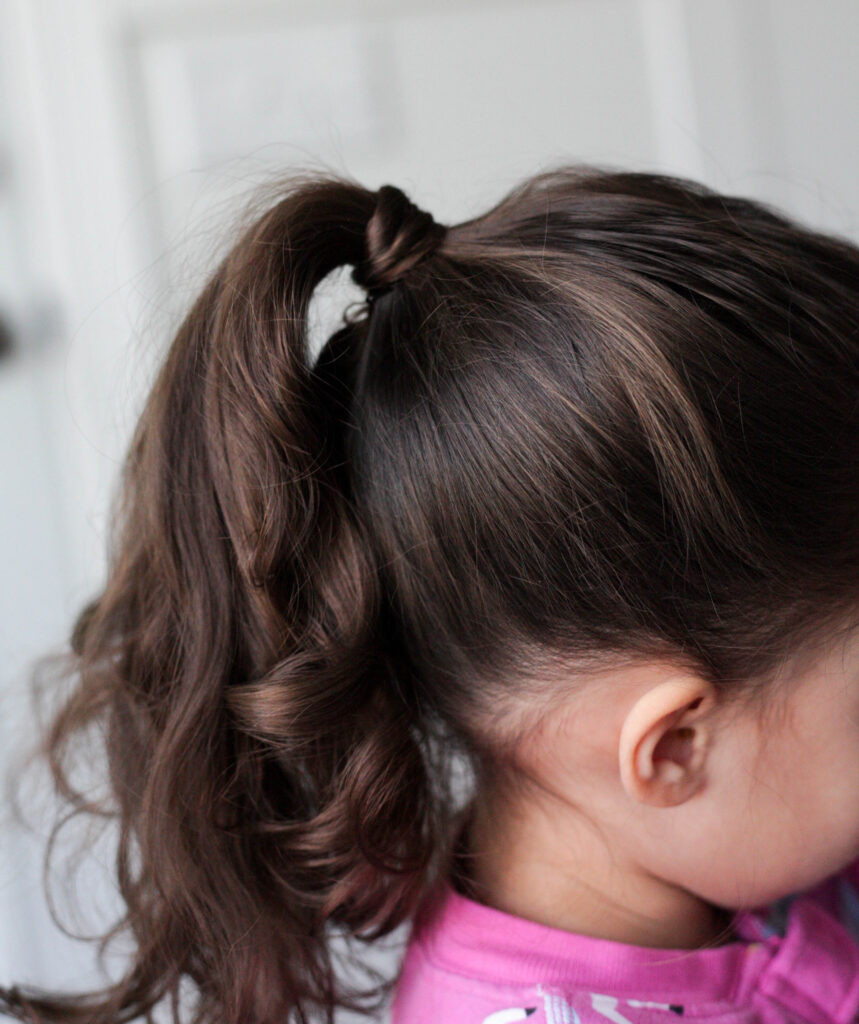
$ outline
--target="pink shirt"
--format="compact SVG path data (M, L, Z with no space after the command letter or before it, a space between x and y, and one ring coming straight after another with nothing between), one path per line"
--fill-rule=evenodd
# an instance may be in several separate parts
M471 900L447 883L423 904L414 920L391 1006L391 1024L508 1024L527 1019L529 1024L668 1024L678 1018L712 1024L846 1024L859 1020L859 865L858 861L817 887L734 917L735 942L707 949L669 950L638 946L576 934L521 918Z

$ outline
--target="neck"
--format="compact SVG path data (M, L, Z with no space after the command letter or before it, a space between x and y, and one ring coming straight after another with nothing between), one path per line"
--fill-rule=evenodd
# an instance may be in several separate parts
M732 940L730 912L703 901L691 893L650 874L631 861L619 857L606 842L610 838L584 821L580 814L553 798L512 802L479 798L471 809L456 866L455 883L467 896L502 911L559 929L634 945L674 949L692 949L720 945Z

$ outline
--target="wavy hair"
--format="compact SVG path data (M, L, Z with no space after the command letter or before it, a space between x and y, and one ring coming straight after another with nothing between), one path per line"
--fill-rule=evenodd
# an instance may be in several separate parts
M721 195L688 180L593 167L563 166L530 177L479 217L442 227L391 185L375 191L334 173L295 174L238 235L177 330L135 429L114 500L106 584L75 620L66 670L75 683L40 744L60 792L80 814L110 813L119 827L115 873L126 911L107 937L130 934L135 951L123 978L100 991L70 996L14 986L0 992L0 1009L22 1021L112 1023L146 1017L164 1000L180 1021L179 985L192 983L194 1024L269 1024L333 1019L339 1007L376 1012L392 980L350 988L339 975L331 941L374 942L408 921L448 867L459 801L454 780L456 759L471 768L471 794L490 773L515 772L515 744L588 665L659 652L693 667L729 698L769 698L781 660L855 612L859 582L859 249L810 229L753 200ZM311 359L307 314L315 289L330 272L347 265L368 293ZM112 804L98 807L68 778L70 760L93 725L103 733Z

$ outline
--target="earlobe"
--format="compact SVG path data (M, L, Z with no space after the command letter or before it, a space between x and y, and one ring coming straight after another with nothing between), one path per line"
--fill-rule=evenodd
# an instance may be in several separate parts
M666 680L653 687L637 699L624 720L618 745L619 766L622 784L629 795L638 801L656 806L675 806L690 798L704 784L706 755L711 732L702 718L711 707L713 700L712 688L705 680L685 675Z

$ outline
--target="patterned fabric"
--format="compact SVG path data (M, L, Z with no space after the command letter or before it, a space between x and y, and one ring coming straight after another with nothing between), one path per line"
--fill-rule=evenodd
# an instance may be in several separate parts
M654 949L575 934L520 918L471 900L447 882L425 903L414 921L391 1006L391 1024L509 1024L526 1019L531 1024L669 1024L676 1020L725 1024L859 1024L859 861L814 888L782 899L766 907L737 912L732 923L737 940L721 946L695 950Z

